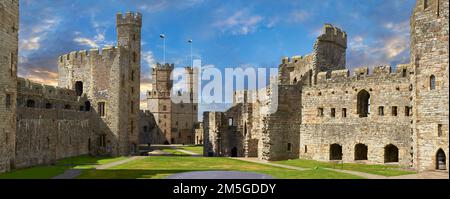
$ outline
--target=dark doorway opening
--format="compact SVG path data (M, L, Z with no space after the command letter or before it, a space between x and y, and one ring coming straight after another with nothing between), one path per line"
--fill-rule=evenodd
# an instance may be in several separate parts
M88 101L87 100L84 104L86 105L84 107L86 112L89 112L91 109L91 103Z
M234 146L231 150L231 157L237 157L238 153L237 155L238 151L237 153L237 148L235 147Z
M368 151L368 147L366 145L362 144L357 144L355 147L355 160L366 160L368 159L367 155Z
M370 95L366 90L362 90L358 93L357 98L357 112L360 118L361 117L368 117L368 115L370 111Z
M343 157L342 150L342 146L338 144L333 144L331 145L330 146L330 160L342 160L342 155Z
M441 149L439 149L436 155L436 169L439 170L446 170L446 157L445 152Z
M385 163L399 162L398 161L398 148L394 145L390 144L385 147L385 151L384 155Z
M81 96L83 93L83 82L79 81L78 80L75 84L75 88L76 94L77 96Z

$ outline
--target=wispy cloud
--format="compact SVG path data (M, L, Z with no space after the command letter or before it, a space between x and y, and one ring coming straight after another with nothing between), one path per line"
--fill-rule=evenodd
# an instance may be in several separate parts
M255 32L262 21L264 17L257 15L250 15L248 11L244 10L235 11L232 15L218 21L213 25L218 28L223 32L230 32L234 35L246 35Z
M46 38L49 32L53 29L59 24L61 20L57 17L53 16L51 19L47 19L36 23L35 25L31 26L30 30L21 40L19 45L20 49L20 50L27 51L32 51L39 50L41 47L41 41Z

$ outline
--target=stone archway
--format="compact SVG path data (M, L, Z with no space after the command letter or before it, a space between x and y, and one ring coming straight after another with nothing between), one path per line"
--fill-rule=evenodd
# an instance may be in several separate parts
M399 152L398 148L394 145L392 144L390 144L386 146L384 150L384 157L385 163L388 163L399 162L399 156L398 158Z
M357 95L357 113L359 116L360 117L368 117L368 115L370 112L370 94L365 90L361 90Z
M77 96L81 96L83 93L83 82L79 81L78 81L76 82L75 83L75 88L76 94Z
M368 152L368 148L367 145L359 143L360 144L355 145L355 159L356 161L361 160L368 160L368 155L367 157Z
M330 156L330 160L342 160L342 155L343 157L342 150L342 146L338 144L334 144L330 145L330 152L329 150Z
M441 149L439 149L436 154L436 170L444 170L448 169L446 167L446 157L445 152Z

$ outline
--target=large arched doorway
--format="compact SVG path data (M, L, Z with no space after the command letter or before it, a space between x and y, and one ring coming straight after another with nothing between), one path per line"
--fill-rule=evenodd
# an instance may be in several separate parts
M370 95L366 90L362 90L358 93L357 98L357 113L359 116L360 117L368 117L368 115L370 112Z
M362 144L357 144L355 147L355 160L368 160L367 153L368 155L368 147L366 145Z
M330 160L342 160L342 146L338 144L334 144L330 145Z
M238 153L237 155L238 152L236 147L233 147L231 151L231 157L237 157Z
M394 145L390 144L385 147L384 158L386 163L398 162L399 158L398 157L398 148Z
M77 96L81 96L83 93L83 82L79 81L78 80L75 84L75 88L76 94Z
M441 149L439 149L436 154L436 169L439 170L446 170L446 157L445 152Z

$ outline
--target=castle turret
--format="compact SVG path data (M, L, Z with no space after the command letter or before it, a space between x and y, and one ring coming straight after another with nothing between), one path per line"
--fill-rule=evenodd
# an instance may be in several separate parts
M142 20L142 15L139 13L134 13L128 12L124 15L121 13L117 14L117 22L116 26L117 30L117 35L118 37L117 42L118 42L117 46L122 47L129 48L133 48L140 47Z
M413 110L414 119L413 123L414 137L414 160L413 164L420 170L434 170L436 169L448 171L449 167L447 162L449 151L449 62L449 0L417 0L415 9L411 18L411 52L410 61L414 69L413 90L412 96L414 101Z

